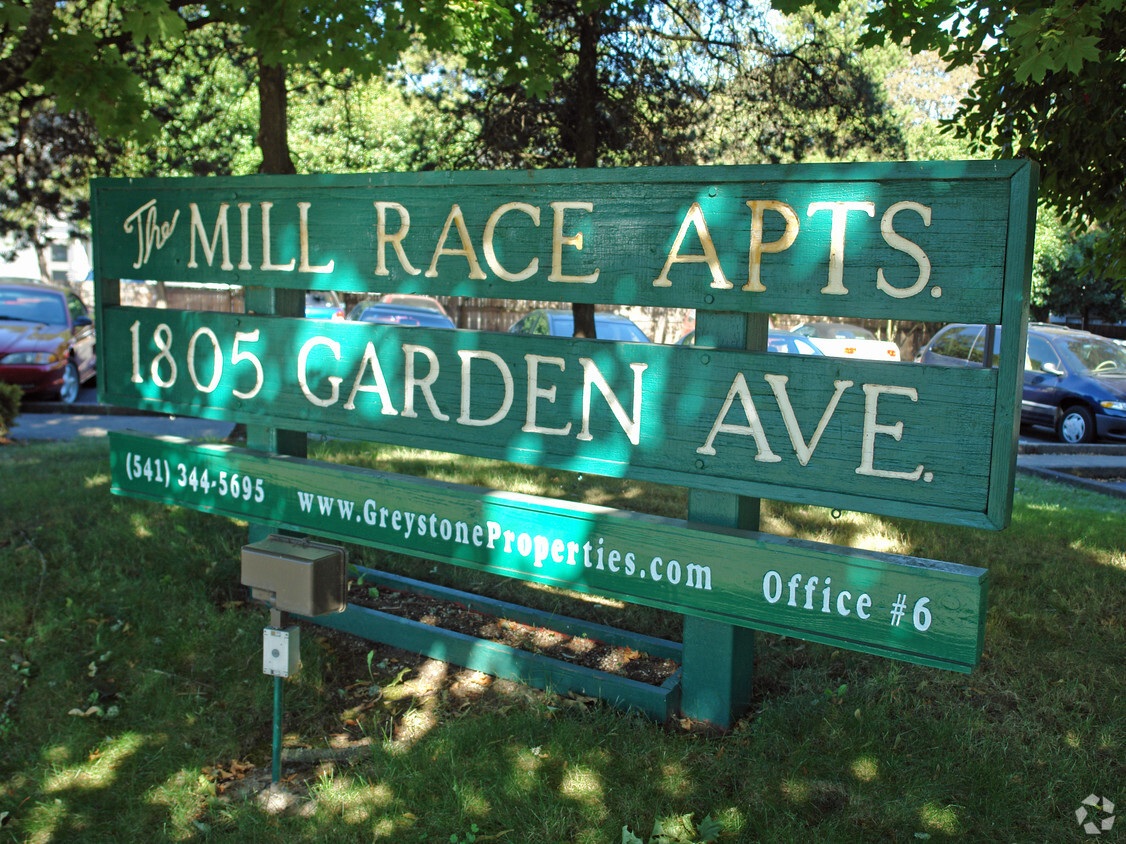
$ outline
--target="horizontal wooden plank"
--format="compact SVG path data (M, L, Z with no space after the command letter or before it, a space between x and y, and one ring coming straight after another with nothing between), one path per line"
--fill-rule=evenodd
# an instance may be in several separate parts
M683 647L680 643L560 615L500 600L365 567L356 567L365 584L436 598L457 603L471 610L536 627L546 627L555 632L572 636L586 637L609 645L631 648L655 657L681 662Z
M369 545L511 577L591 593L917 663L967 671L980 660L987 574L983 569L741 531L688 526L685 522L390 474L177 439L115 433L111 435L112 488L115 493L184 506L339 540Z
M679 699L679 672L659 687L606 672L574 665L538 654L355 605L350 605L343 614L319 616L314 620L317 624L461 666L493 676L561 694L572 692L601 699L619 709L639 712L662 723L675 713Z
M937 321L998 322L1005 285L1018 297L1030 266L1017 242L1018 262L1009 261L1011 221L1021 233L1034 212L1026 189L1013 200L1011 181L1030 172L1028 161L904 163L474 172L184 179L98 179L93 183L94 243L99 277L229 283L244 285L507 298Z
M991 527L1004 526L1009 512L988 509L996 407L997 371L645 344L625 344L255 316L107 307L101 317L102 401L124 406L247 422L587 472L862 511ZM998 459L1013 459L1011 450L999 452Z

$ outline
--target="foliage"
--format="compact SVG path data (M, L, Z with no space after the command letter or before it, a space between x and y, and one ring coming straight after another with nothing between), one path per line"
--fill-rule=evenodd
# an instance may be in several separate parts
M748 54L737 71L715 96L715 116L704 141L711 159L727 163L827 161L889 159L905 158L905 138L890 104L883 81L901 60L898 50L859 52L859 0L850 0L837 12L825 17L811 10L801 10L777 28L778 42L771 50Z
M708 816L697 827L693 822L692 815L685 815L674 819L655 822L650 838L646 842L623 826L621 844L693 844L697 842L705 844L716 841L723 830L721 825Z
M705 806L727 842L875 841L1068 841L1083 837L1074 812L1091 792L1114 800L1126 772L1121 655L1126 644L1126 528L1120 500L1018 475L1012 526L1000 533L846 514L836 519L820 508L766 504L764 530L989 568L990 590L983 663L967 676L763 634L756 635L754 710L722 736L682 723L654 724L588 700L543 693L307 625L302 635L303 669L285 684L284 750L313 761L282 763L286 788L303 801L290 812L271 814L253 796L270 782L272 681L260 673L264 608L246 603L237 565L247 527L225 518L109 494L109 453L104 441L15 445L0 450L0 729L0 830L12 841L118 842L124 829L137 841L440 842L451 836L528 844L604 844L622 839L622 828L660 818L663 830ZM387 448L371 459L390 472L431 470L474 484L482 475L538 494L563 488L588 503L649 507L656 499L648 485L472 460L435 461L426 453ZM577 608L626 618L631 629L662 633L679 625L677 615L607 602L596 604L506 579L510 599L570 614ZM389 556L489 594L498 582L468 569ZM319 446L318 459L361 458L362 444L331 441ZM662 501L661 512L673 516L684 495Z
M106 3L22 1L0 5L0 171L5 176L0 233L13 232L34 243L44 216L83 220L87 178L97 173L211 174L247 172L257 166L278 169L278 136L283 161L290 157L285 145L285 66L299 67L303 85L311 78L347 86L377 77L415 42L450 51L465 50L474 66L489 69L504 66L508 74L540 89L534 78L551 70L547 62L526 60L535 46L534 31L512 36L524 7L497 0L383 3L366 0L255 0L249 3L224 0L190 4L153 0L116 0ZM256 140L263 152L261 165L250 152ZM260 108L247 96L256 86Z
M1049 313L1057 315L1080 315L1083 329L1088 329L1092 320L1100 320L1113 323L1126 319L1126 293L1114 279L1100 272L1091 257L1097 252L1101 240L1106 237L1106 233L1096 230L1085 233L1074 240L1061 256L1045 256L1038 267L1045 280L1045 289L1042 293L1042 301L1035 303Z
M444 163L450 167L544 167L688 163L695 128L708 90L718 83L717 66L736 57L734 21L742 21L749 41L756 42L763 28L739 0L692 5L635 2L631 0L605 0L580 5L566 0L551 0L537 5L534 23L544 46L542 60L556 70L551 86L541 90L510 74L474 72L473 68L430 66L425 79L430 96L453 118L454 127L468 125L476 130L472 146Z
M22 388L15 384L0 383L0 437L6 437L14 425L19 414L22 397Z
M892 0L872 6L867 15L868 44L905 41L913 51L936 50L952 69L975 65L979 76L952 119L952 128L980 151L1003 157L1025 156L1040 162L1041 189L1066 223L1086 227L1099 223L1110 235L1099 244L1098 257L1105 273L1126 280L1126 204L1123 200L1126 169L1122 91L1126 85L1126 0L1055 0L1048 5L1034 0L1013 0L997 5L979 0ZM791 10L804 4L799 0L777 0L778 7ZM837 0L815 0L822 12L837 7Z

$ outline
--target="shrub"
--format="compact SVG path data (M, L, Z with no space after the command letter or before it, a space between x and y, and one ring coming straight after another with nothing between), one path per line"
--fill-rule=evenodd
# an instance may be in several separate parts
M5 437L13 426L19 413L22 396L22 389L16 385L0 383L0 437Z

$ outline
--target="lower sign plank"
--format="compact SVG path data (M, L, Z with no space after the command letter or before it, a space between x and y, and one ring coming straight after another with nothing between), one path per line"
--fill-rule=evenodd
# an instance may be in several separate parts
M935 667L969 672L981 658L987 574L983 569L923 559L884 554L750 532L688 526L686 522L336 465L172 438L111 433L112 490L118 494L174 504L556 586Z

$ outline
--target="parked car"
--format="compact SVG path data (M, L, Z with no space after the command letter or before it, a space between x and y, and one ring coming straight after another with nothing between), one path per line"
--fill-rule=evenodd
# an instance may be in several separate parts
M1099 437L1126 437L1126 349L1107 339L1089 332L1048 324L1031 324L1028 329L1021 411L1021 425L1050 425L1061 441L1069 443L1089 442ZM984 364L985 325L952 324L941 329L923 349L917 359L921 363L963 366ZM994 366L1000 357L1001 328L994 330Z
M885 361L899 361L901 357L900 348L893 342L880 340L870 331L862 327L846 323L826 322L809 322L794 328L793 332L806 337L826 355Z
M348 320L404 326L451 329L455 328L453 321L447 316L427 308L423 308L377 302L365 302L354 307L347 316Z
M341 320L345 319L345 307L339 295L333 291L306 291L305 317L313 319Z
M65 288L45 284L33 279L6 279L0 279L0 381L21 386L26 393L39 394L67 403L75 402L81 384L95 377L96 361L95 336L93 321L86 306L77 294Z
M437 311L448 318L449 314L442 304L434 297L417 294L385 293L378 299L382 303L422 308Z
M771 330L768 332L767 349L770 352L817 356L824 356L823 352L811 343L806 337L782 330ZM695 329L679 340L677 344L690 345L695 345Z
M572 337L575 331L572 310L547 308L534 310L518 321L509 328L509 333L551 336ZM608 312L595 312L595 330L597 339L631 342L650 342L640 327L629 318Z

